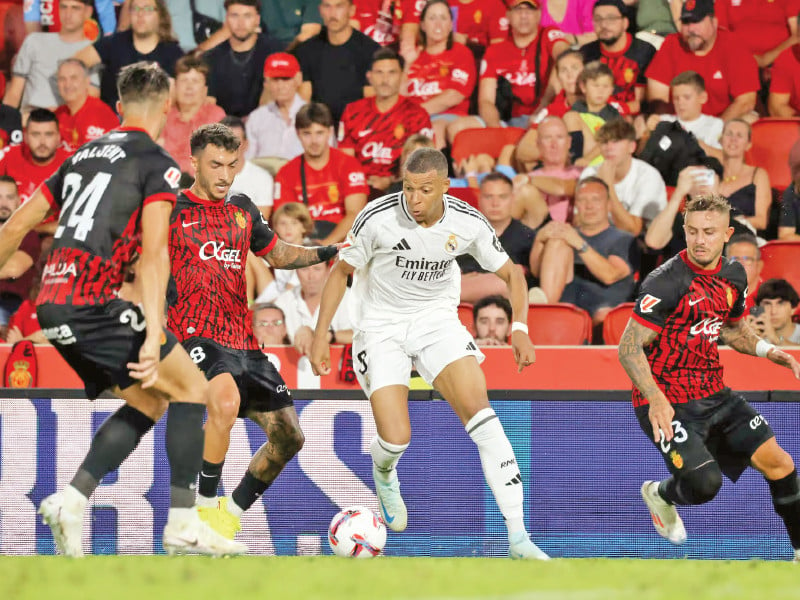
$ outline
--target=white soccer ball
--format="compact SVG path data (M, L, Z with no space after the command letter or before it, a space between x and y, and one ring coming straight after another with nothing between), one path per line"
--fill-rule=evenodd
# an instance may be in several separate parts
M339 557L371 558L380 554L385 545L387 537L387 530L381 517L370 509L362 506L352 506L344 509L335 515L331 521L328 532L328 538L331 549Z

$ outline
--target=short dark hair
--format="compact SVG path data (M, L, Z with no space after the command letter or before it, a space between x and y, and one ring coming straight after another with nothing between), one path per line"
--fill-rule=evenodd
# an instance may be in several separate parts
M512 187L513 187L513 182L508 176L501 172L497 171L492 171L483 178L480 183L480 187L482 187L484 183L498 182L502 182Z
M270 309L278 310L281 314L283 319L285 320L285 312L279 306L272 302L263 302L259 303L256 303L252 306L251 311L254 314L261 310Z
M295 118L295 129L298 131L309 128L313 124L318 124L324 127L333 127L333 119L329 108L324 104L316 102L309 102L299 109Z
M175 76L195 70L202 74L207 82L210 71L209 65L201 57L191 54L187 54L176 61L175 66Z
M223 148L227 151L232 152L238 151L240 144L238 139L228 126L221 123L212 123L201 126L192 133L190 140L190 145L191 153L194 157L199 152L206 148L206 146L211 145Z
M727 243L726 248L726 255L727 257L729 247L734 244L741 243L751 244L756 250L756 255L760 260L760 250L756 236L751 233L741 232L733 235Z
M18 191L18 185L16 181L13 176L7 175L0 175L0 183L9 183L13 185L15 189L16 193L20 192Z
M671 80L670 86L673 87L680 85L690 85L695 87L700 93L706 90L705 82L703 77L695 71L688 70L680 73Z
M240 129L243 133L243 139L247 139L245 122L242 118L232 115L227 115L218 122L223 125L229 128L233 129L235 128Z
M597 79L601 77L607 77L614 81L614 73L608 65L598 60L594 60L584 65L584 68L578 76L578 84L584 84L588 81Z
M407 159L403 169L403 173L410 173L417 174L426 173L432 170L436 170L438 175L446 177L448 173L448 165L447 160L443 153L435 148L425 147L414 149Z
M499 295L492 295L486 296L478 300L473 306L473 321L477 322L479 311L488 306L495 305L502 309L507 316L510 323L512 320L512 308L509 300L503 296L498 294Z
M28 119L28 123L34 122L39 123L55 122L58 126L58 119L54 112L48 109L42 108L34 108L30 113Z
M797 292L787 280L779 278L771 278L764 282L759 286L755 301L757 305L766 299L778 299L788 301L793 308L797 306L800 302L800 297Z
M120 70L117 80L117 91L122 104L148 102L165 97L170 93L170 78L166 71L155 62L140 61L126 66Z
M581 63L585 65L585 58L582 52L578 49L570 47L560 53L556 58L555 63L557 69L560 62L564 59L570 56L574 56L580 59Z
M224 9L227 11L228 8L233 5L242 5L256 8L256 9L260 14L261 8L260 0L225 0L224 5Z
M683 212L685 218L691 212L701 212L705 211L718 212L730 216L731 207L726 197L718 194L703 195L693 196L687 201Z
M583 187L590 184L600 184L605 190L607 198L610 196L610 189L606 181L598 176L592 175L586 177L582 179L576 184L575 191L575 195L577 195L578 191Z
M373 54L370 66L371 70L377 62L385 60L393 60L398 62L401 70L403 70L405 66L405 59L399 54L392 49L387 47L381 47Z
M614 119L603 124L597 131L595 136L598 143L603 143L613 141L620 141L625 140L632 141L636 141L636 131L633 125L623 119Z

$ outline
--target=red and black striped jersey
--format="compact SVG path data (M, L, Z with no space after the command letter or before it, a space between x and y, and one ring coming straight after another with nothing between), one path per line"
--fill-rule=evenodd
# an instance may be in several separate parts
M122 128L111 132L84 145L64 163L40 188L56 211L60 211L59 223L54 235L54 242L42 275L42 284L37 303L84 305L102 304L116 297L122 284L124 275L134 257L141 240L141 213L144 205L158 201L175 202L180 172L175 161L142 129Z
M747 276L741 264L722 257L716 269L703 270L689 262L687 251L684 250L649 275L644 281L633 311L633 320L659 333L645 351L655 380L669 401L677 404L708 397L724 388L722 367L719 360L718 343L720 330L727 322L739 320L745 316L745 300L747 293ZM649 403L634 386L633 395L634 407Z
M339 149L352 148L355 152L355 157L362 165L367 176L387 176L396 177L399 173L399 162L403 146L408 138L412 135L420 133L432 138L433 132L429 115L419 104L401 95L395 105L384 113L378 111L374 97L361 99L347 105L340 121L338 135Z
M168 327L181 342L191 337L201 337L213 340L223 346L234 349L258 349L248 312L246 286L246 262L249 249L259 256L264 256L273 249L278 239L263 218L260 211L246 195L236 194L218 202L201 199L189 190L184 190L179 196L172 214L169 245L172 276L168 296Z
M596 40L580 47L586 63L597 60L607 64L614 74L615 84L615 90L612 98L618 102L628 102L635 99L635 90L637 86L644 87L647 83L645 72L656 51L655 47L644 41L626 33L627 43L624 49L619 52L613 53L607 50Z

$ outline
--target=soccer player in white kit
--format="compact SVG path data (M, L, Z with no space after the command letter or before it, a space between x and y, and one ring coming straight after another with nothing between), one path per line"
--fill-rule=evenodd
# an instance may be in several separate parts
M527 287L522 271L510 261L485 217L467 204L446 194L449 185L446 157L434 148L420 148L412 153L405 164L403 191L374 200L357 215L323 291L310 359L316 374L330 373L330 355L327 334L333 316L345 292L348 275L355 273L353 287L355 303L353 353L357 379L370 400L378 434L370 446L374 479L381 512L390 530L404 531L408 520L395 467L410 442L411 431L408 410L408 387L412 365L448 401L478 448L483 471L507 525L511 558L549 559L529 538L524 522L522 480L512 447L488 400L485 377L478 363L485 358L456 316L460 293L460 272L455 257L469 252L484 268L497 273L507 284L513 311L511 343L519 371L535 361L535 350L527 332Z

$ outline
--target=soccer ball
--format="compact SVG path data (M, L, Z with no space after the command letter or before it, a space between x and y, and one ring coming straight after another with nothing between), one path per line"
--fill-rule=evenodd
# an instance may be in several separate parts
M328 535L329 544L335 555L342 557L370 558L378 555L384 548L387 537L386 527L381 517L368 508L361 506L352 506L344 509L334 516L329 526Z

